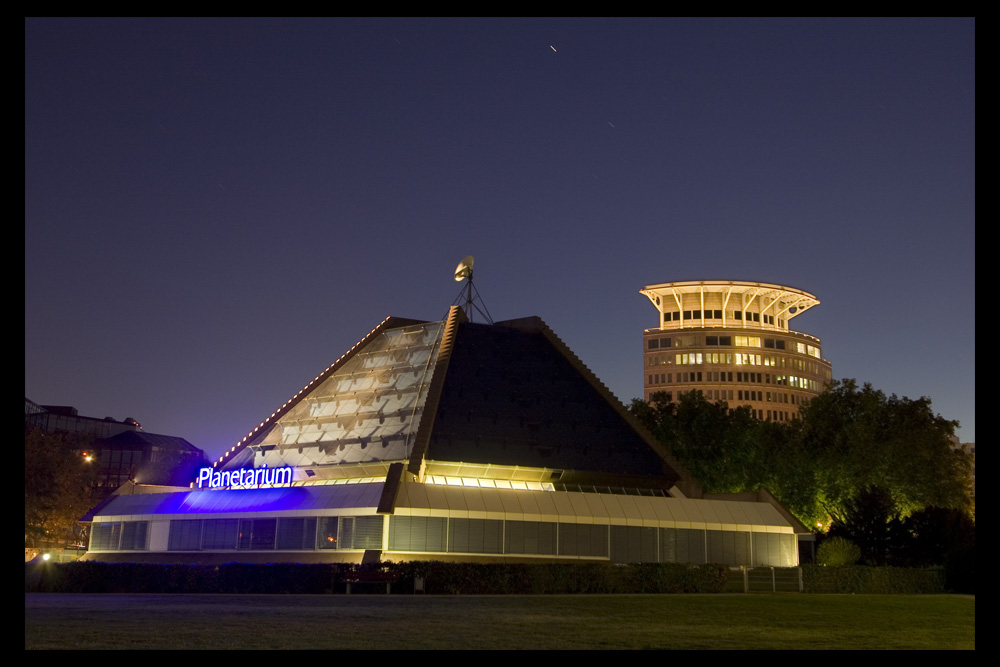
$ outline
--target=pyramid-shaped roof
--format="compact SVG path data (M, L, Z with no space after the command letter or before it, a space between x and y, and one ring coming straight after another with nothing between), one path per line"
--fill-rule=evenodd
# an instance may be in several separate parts
M668 451L630 417L626 409L540 318L534 317L489 324L468 323L461 308L452 307L445 321L434 322L388 318L319 375L215 464L222 468L291 466L324 476L351 468L355 477L368 466L373 476L384 475L388 464L401 462L410 473L420 479L428 465L463 463L472 466L524 467L551 471L553 482L620 485L668 489L677 485L689 494L700 495L700 489Z

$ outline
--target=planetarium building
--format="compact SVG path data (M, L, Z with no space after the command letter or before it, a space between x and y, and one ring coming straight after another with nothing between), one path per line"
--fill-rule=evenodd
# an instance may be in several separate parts
M775 284L740 281L687 281L649 285L640 290L658 311L658 325L644 331L644 398L648 402L653 395L662 392L666 399L676 401L685 391L700 390L709 401L725 401L731 406L749 406L755 418L776 421L786 421L795 417L804 401L821 393L832 378L832 364L823 358L820 338L788 328L790 320L821 303L813 294L794 288Z
M231 562L366 562L392 560L678 562L785 566L798 564L797 533L808 532L766 492L721 497L707 495L663 446L633 421L625 408L540 319L534 317L489 324L468 321L462 308L452 306L443 322L387 318L264 420L254 430L183 489L129 487L90 512L91 540L86 559L104 561L216 563Z

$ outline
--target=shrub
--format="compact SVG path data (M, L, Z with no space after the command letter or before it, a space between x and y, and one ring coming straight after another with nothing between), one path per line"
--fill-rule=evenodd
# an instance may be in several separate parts
M837 537L826 538L819 547L817 553L817 562L822 565L833 566L842 566L855 564L861 557L861 551L859 547L851 541L845 538Z

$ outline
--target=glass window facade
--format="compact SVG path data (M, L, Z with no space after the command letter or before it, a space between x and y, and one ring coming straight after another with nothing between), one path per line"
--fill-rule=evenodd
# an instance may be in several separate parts
M383 516L361 516L357 517L318 517L178 520L170 521L168 547L172 551L280 550L349 549L382 549Z
M148 547L148 522L142 521L133 521L131 522L101 522L92 524L89 549L93 551L146 551Z
M648 562L709 563L756 566L791 566L797 564L797 543L795 534L534 521L408 516L389 516L387 551L395 552L577 557L603 559L623 563ZM384 516L368 516L179 520L170 521L169 551L287 550L291 551L383 549ZM106 522L93 525L90 549L96 551L135 551L147 549L148 522Z

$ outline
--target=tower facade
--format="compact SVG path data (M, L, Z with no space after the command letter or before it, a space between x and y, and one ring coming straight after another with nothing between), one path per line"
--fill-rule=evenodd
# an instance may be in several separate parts
M831 362L823 358L820 338L788 329L790 320L821 302L812 294L792 287L766 283L721 280L672 282L646 286L641 291L658 311L659 326L644 331L644 397L648 402L653 394L663 392L668 400L675 401L685 392L699 390L712 402L725 401L732 407L748 405L756 418L785 422L797 416L799 407L806 400L821 393L832 378Z

